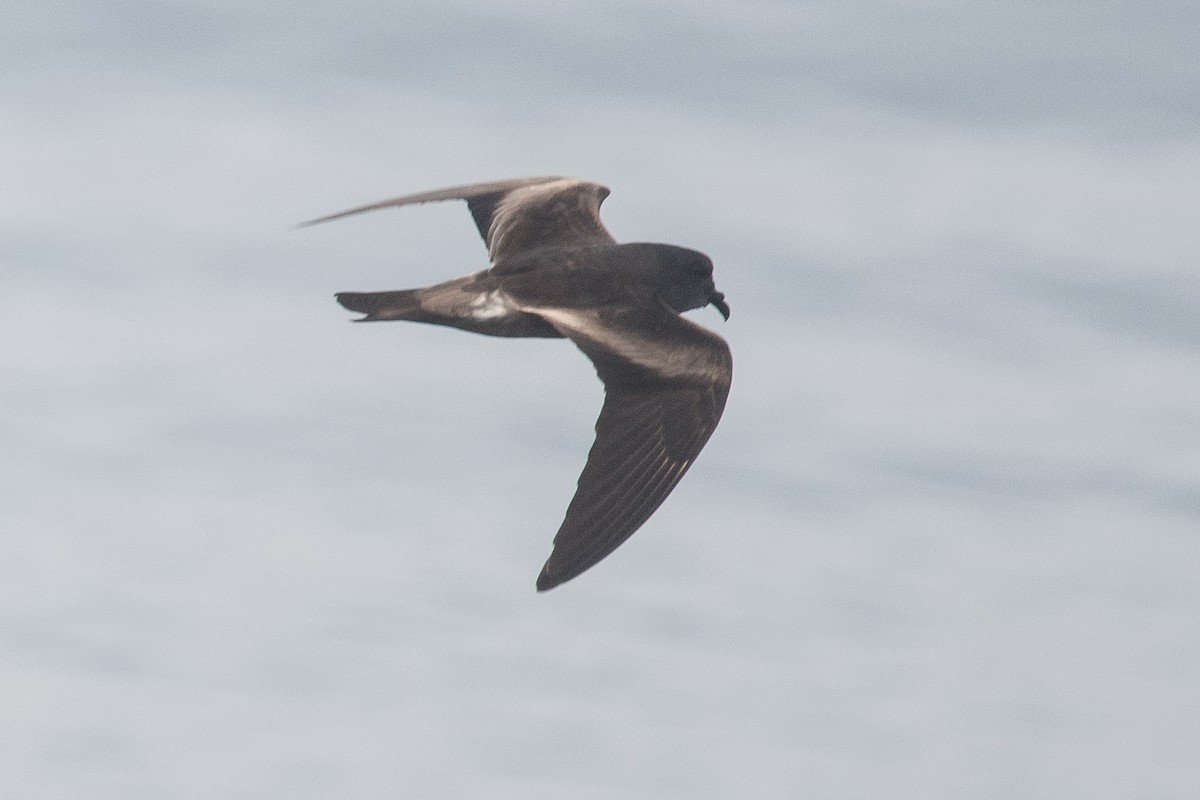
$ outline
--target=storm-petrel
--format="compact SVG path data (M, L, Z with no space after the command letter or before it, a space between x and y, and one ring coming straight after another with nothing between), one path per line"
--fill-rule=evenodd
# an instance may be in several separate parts
M415 194L366 205L306 222L304 226L376 209L452 199L464 199L488 248L492 268L426 288L368 293L342 292L335 297L346 308L366 315L357 321L404 320L444 325L491 336L568 338L591 359L607 392L596 426L596 437L549 556L537 580L537 590L545 591L586 571L618 547L652 515L685 473L714 430L723 411L732 378L732 357L724 339L679 315L712 303L726 319L730 309L713 283L711 259L697 251L667 244L616 242L601 222L598 209L610 190L593 182L561 177L535 177L474 184Z

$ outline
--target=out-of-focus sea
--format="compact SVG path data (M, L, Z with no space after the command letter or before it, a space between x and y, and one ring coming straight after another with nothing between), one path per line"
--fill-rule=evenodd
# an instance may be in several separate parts
M572 7L450 5L450 20L412 32L403 14L368 2L288 17L200 2L169 7L105 4L89 26L82 8L19 14L0 136L10 154L0 202L0 794L16 798L597 797L626 798L1186 798L1200 796L1200 181L1195 72L1175 34L1194 13L1163 3L1160 17L1080 19L1064 5L988 7L994 29L967 14L880 4L669 5L672 13ZM736 377L724 421L688 476L642 531L589 573L543 596L533 586L585 458L603 392L588 361L565 341L504 341L411 324L349 325L332 292L420 286L487 266L462 204L408 208L293 232L294 222L381 197L461 182L542 173L576 174L611 186L604 219L618 239L669 241L709 252L733 315L691 314L730 340ZM470 73L456 79L437 42Z

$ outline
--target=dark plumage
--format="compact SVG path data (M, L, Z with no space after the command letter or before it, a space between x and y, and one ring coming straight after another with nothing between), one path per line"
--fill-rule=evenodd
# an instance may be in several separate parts
M489 251L492 268L422 289L369 293L342 292L335 296L344 307L365 314L360 321L405 320L445 325L494 336L569 338L591 359L606 390L593 445L549 557L537 580L539 592L579 575L613 551L648 519L680 480L711 435L721 417L731 381L732 361L728 345L718 335L681 317L679 313L712 304L728 319L729 309L713 282L711 260L700 252L666 244L617 244L600 221L599 208L609 189L591 182L546 176L477 184L415 194L360 207L304 223L313 224L375 209L451 199L465 199Z

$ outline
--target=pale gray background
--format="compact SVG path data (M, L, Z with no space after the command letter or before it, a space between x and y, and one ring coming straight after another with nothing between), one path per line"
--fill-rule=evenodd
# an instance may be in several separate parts
M16 798L1192 798L1200 796L1200 18L1197 3L589 2L68 2L7 5L0 39L0 796ZM585 455L602 392L587 361L565 342L497 340L413 325L351 326L332 292L416 286L484 267L484 252L462 204L408 208L293 232L294 222L395 194L484 179L559 172L612 186L604 217L618 239L676 242L709 252L734 313L728 324L709 308L692 316L730 339L737 369L726 418L692 472L643 531L590 574L542 597L532 587Z

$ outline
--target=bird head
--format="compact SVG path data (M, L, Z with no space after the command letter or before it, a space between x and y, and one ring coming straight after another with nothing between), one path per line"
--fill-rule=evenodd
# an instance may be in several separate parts
M671 245L653 245L659 289L657 295L663 302L678 313L712 304L727 320L730 313L724 294L716 289L712 274L713 265L709 257L698 251Z

